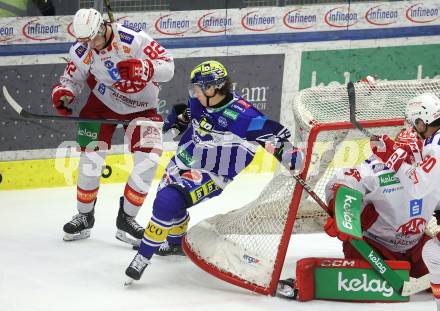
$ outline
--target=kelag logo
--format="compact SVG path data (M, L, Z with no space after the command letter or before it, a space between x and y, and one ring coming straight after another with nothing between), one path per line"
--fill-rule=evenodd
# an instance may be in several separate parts
M263 16L257 15L258 11L252 11L243 16L241 22L242 26L246 29L252 31L256 31L260 32L269 30L275 26L276 17L274 16Z
M426 5L422 3L418 3L409 7L406 12L406 18L412 22L417 23L427 23L431 22L435 20L439 17L439 12L438 8L439 7Z
M61 25L50 25L38 23L39 19L35 19L30 21L23 26L22 31L23 35L29 39L34 40L40 41L44 41L52 39L55 39L58 34L59 34L61 29Z
M387 8L382 5L378 5L371 8L366 12L365 17L366 21L371 24L380 26L389 25L395 23L396 23L397 19L399 15L397 10L391 10L385 9Z
M314 14L305 14L302 9L295 9L286 13L283 18L283 23L286 27L299 30L306 29L310 28L316 25L317 19L316 15Z
M232 19L229 17L220 17L213 15L215 13L208 13L204 15L198 20L198 27L200 31L202 31L210 33L219 33L227 31L231 29L232 23Z
M324 20L329 26L339 28L343 28L350 27L357 23L358 21L358 14L355 12L347 12L347 8L345 7L336 7L327 12L324 17Z
M155 25L156 30L160 33L166 35L181 35L185 33L189 30L190 26L190 21L187 19L177 19L172 16L172 14L169 14L162 16L156 20Z

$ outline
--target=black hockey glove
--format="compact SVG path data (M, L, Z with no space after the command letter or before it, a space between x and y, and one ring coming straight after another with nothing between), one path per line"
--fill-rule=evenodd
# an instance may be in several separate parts
M434 211L433 215L436 219L437 223L437 225L440 225L440 210L435 210L437 211Z
M190 120L190 111L187 105L185 104L176 104L178 105L174 105L171 112L167 117L164 123L163 130L164 133L168 131L173 128L175 128L178 132L177 136L178 135L179 135L184 131L185 131L189 124Z

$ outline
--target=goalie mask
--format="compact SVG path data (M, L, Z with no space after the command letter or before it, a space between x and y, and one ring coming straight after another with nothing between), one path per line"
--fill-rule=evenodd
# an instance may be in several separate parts
M423 132L420 128L420 121L423 121L426 127L430 124L436 120L440 118L440 99L435 95L431 93L426 93L417 96L409 101L406 106L405 118L408 123L415 128L418 133L423 137L423 135L426 131L427 127Z
M212 87L216 90L220 89L225 85L228 75L226 68L218 61L209 60L211 61L206 61L196 66L193 70L190 75L190 84L189 89L190 97L196 97L196 90L200 89L206 97L206 91Z
M104 23L102 16L99 12L94 9L90 8L91 9L82 9L78 10L74 17L73 22L73 31L76 38L82 40L93 40L99 32L100 28Z

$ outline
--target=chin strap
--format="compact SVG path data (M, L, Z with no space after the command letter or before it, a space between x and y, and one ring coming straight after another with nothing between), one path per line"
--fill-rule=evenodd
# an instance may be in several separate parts
M215 91L214 95L210 96L208 96L205 92L204 90L203 93L206 99L207 103L207 107L210 107L209 103L210 99L216 96L217 95L217 91L219 90L215 89Z
M109 37L106 41L104 48L107 48L111 42L112 40L112 35L111 33ZM107 24L104 24L105 26L104 38L106 38L107 32L107 28L108 30ZM111 26L110 27L113 33L113 30Z

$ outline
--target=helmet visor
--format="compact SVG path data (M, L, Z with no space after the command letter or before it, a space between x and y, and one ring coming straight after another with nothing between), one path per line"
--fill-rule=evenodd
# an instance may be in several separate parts
M206 92L207 91L212 87L214 87L214 85L210 84L206 85L199 83L190 83L188 87L189 96L192 98L197 98L200 96L204 96Z

